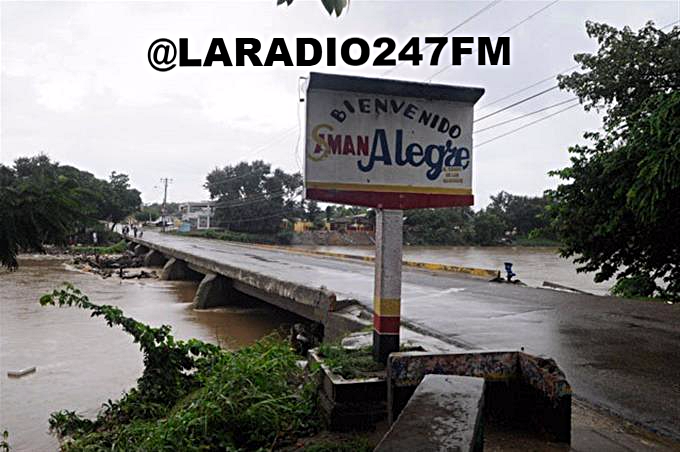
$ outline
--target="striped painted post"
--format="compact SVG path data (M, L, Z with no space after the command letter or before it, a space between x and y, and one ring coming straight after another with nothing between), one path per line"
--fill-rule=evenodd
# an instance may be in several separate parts
M376 361L386 363L389 354L399 350L400 307L401 295L402 249L403 210L378 209L376 217L376 241L373 314L374 323L373 340L373 356Z

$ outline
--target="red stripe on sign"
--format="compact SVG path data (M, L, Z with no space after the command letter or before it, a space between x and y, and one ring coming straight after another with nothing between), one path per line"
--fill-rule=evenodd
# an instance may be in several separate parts
M389 317L379 316L374 314L373 318L374 320L374 329L380 334L399 334L400 321L400 317Z
M429 194L411 193L401 193L358 191L345 191L310 188L306 188L306 198L320 201L344 204L391 209L432 208L439 207L470 206L474 204L474 195L466 195Z

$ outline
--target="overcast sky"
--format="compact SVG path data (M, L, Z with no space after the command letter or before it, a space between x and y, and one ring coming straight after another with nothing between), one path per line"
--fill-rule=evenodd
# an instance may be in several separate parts
M146 59L150 43L159 38L189 38L191 53L202 57L213 37L221 37L228 43L237 37L256 37L265 41L277 35L291 40L297 36L348 38L390 36L402 45L409 37L441 35L490 2L486 1L386 1L352 0L350 9L340 18L328 17L319 0L296 0L291 7L275 7L276 0L210 2L3 2L1 8L1 126L0 163L9 164L16 158L44 152L61 163L73 165L104 178L113 170L129 174L133 185L141 190L145 203L162 200L159 178L173 178L168 194L171 201L208 199L203 186L206 174L215 167L260 158L288 171L299 171L303 152L298 151L298 77L307 75L308 68L260 67L184 67L163 73L153 70ZM479 106L552 75L574 64L573 53L594 51L597 45L585 35L584 24L587 19L637 29L650 19L661 26L680 19L680 1L560 1L511 31L511 66L478 66L474 58L435 77L432 82L485 87L486 93ZM557 182L545 173L567 164L567 146L581 141L582 132L600 127L599 117L578 107L474 150L474 190L477 208L487 204L489 196L501 190L537 196ZM496 36L549 3L504 0L456 31L457 36ZM554 91L476 125L478 129L569 98L569 93ZM438 68L399 66L389 77L419 81L428 80ZM314 70L378 77L386 68L340 66L328 69L317 65ZM476 135L478 144L537 118L541 114ZM555 83L548 81L531 90L476 113L477 117Z

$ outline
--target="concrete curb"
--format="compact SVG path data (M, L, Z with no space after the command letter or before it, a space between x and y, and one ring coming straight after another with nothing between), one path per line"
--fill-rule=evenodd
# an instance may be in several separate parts
M492 279L500 276L500 271L489 269L471 267L467 267L445 264L411 261L404 260L401 264L407 267L419 268L432 271L437 271L457 273L463 273L472 276L485 279ZM252 246L264 249L270 249L294 253L355 260L367 262L374 262L374 257L342 253L310 250L302 250L289 247L261 244L244 244L248 246ZM239 244L239 242L228 242Z

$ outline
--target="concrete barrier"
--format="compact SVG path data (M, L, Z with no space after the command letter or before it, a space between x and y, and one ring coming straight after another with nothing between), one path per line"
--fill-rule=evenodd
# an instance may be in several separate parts
M391 354L388 361L387 374L388 402L388 417L391 423L397 418L424 377L431 374L471 376L484 378L486 382L484 411L486 416L504 423L523 425L544 434L549 441L571 443L571 388L562 372L552 359L538 357L515 351L480 351L448 354L439 354L416 352L403 352Z
M374 452L427 451L443 451L478 452L483 451L483 423L482 419L485 383L484 378L458 376L430 375L425 376L395 422L376 448Z

